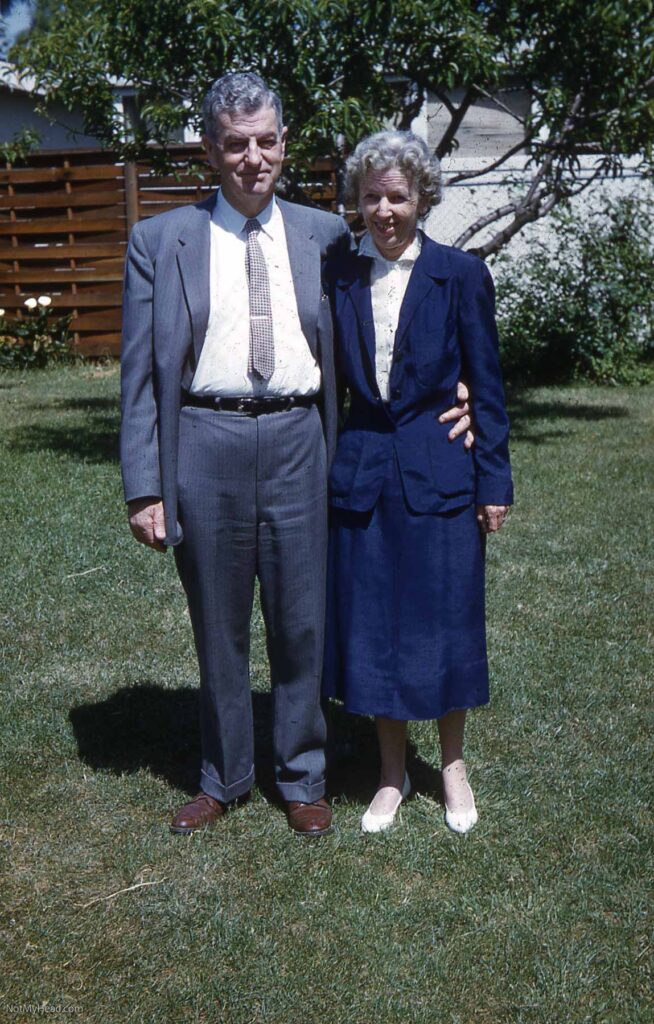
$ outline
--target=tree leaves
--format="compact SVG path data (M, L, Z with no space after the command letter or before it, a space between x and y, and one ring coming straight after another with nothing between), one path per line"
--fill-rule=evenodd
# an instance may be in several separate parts
M453 89L461 89L470 106L507 84L526 89L532 101L523 125L537 184L528 208L522 208L517 228L555 205L578 184L575 169L580 154L594 151L619 170L619 156L638 154L651 169L654 135L654 0L630 0L629 4L599 0L437 0L253 0L231 3L224 0L64 0L49 8L50 18L11 53L20 68L33 74L47 95L83 112L87 132L131 158L152 141L165 144L173 132L188 124L197 129L202 98L211 81L229 70L257 70L282 94L289 129L289 157L297 178L316 158L330 156L339 162L360 137L389 121L408 128L426 92L436 93L449 109L452 120L438 151L444 154L457 148L457 133L467 114L452 99ZM116 109L110 82L121 82L138 92L141 118L129 136Z

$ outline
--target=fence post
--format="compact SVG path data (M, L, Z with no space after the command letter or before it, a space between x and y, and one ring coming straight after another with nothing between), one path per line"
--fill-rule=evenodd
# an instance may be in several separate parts
M132 228L139 220L138 174L137 164L133 162L125 162L124 169L125 195L127 232L128 238Z

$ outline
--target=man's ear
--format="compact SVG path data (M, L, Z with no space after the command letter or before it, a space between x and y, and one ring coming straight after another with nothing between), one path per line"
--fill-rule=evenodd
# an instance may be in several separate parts
M282 153L282 158L284 158L286 153L286 144L288 129L285 125L282 129L280 136L280 141Z
M210 165L215 169L218 169L217 162L217 155L216 151L217 147L216 143L207 135L203 133L202 140L204 148L207 154Z

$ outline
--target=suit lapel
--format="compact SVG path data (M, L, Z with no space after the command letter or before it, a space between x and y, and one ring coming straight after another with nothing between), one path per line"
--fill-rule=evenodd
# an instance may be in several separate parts
M353 259L355 276L347 288L347 297L354 307L360 330L365 367L370 385L374 393L378 392L376 381L376 344L370 283L370 273L372 265L372 258L365 256L354 255Z
M189 215L179 233L177 260L184 293L192 325L192 334L196 365L205 339L210 309L210 226L211 216L216 199L216 194L197 206L189 207Z
M291 273L293 281L300 324L313 355L317 358L317 325L321 293L321 258L320 247L301 213L302 208L277 200L284 222L284 226Z
M421 230L422 244L421 251L411 273L400 311L396 336L396 347L406 332L417 310L431 290L435 280L444 280L450 276L449 261L442 247L431 240Z

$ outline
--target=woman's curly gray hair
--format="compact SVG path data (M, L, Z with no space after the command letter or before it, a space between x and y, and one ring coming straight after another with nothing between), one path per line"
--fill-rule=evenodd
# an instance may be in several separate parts
M366 137L358 144L346 163L346 189L349 198L358 204L361 182L369 171L384 171L396 168L403 172L420 197L421 216L426 216L427 212L441 201L441 171L439 159L431 155L424 140L410 131L382 131Z

